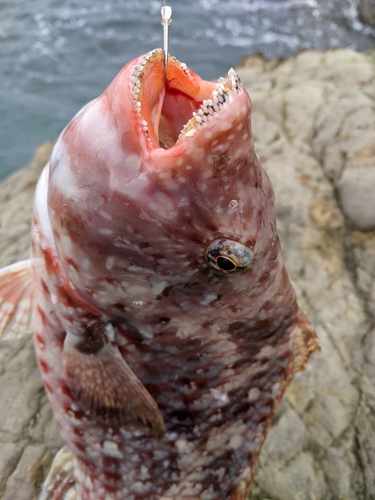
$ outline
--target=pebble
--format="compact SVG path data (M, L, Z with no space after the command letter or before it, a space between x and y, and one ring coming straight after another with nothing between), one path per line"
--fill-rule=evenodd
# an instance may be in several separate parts
M340 179L337 183L337 187L342 207L345 214L358 229L365 230L370 230L375 228L375 164L372 166L360 166L346 169Z
M375 28L375 0L359 0L357 7L358 16L361 22L370 26L374 26Z

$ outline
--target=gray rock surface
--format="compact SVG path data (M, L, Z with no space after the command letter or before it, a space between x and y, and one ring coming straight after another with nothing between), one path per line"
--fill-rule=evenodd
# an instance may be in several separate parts
M351 186L352 169L371 168L375 113L375 54L361 54L345 50L334 50L324 53L305 51L285 61L267 61L256 55L245 61L239 73L253 100L253 126L256 149L274 184L278 225L287 267L302 307L316 327L322 350L311 357L306 372L297 374L286 394L262 449L250 495L253 500L362 500L375 498L375 231L359 231L368 216L366 206L356 211L356 220L351 220L345 205L344 183ZM35 498L51 459L61 442L38 375L31 339L0 341L0 499L30 500ZM0 186L0 263L4 265L27 255L30 210L36 177L50 151L50 146L43 146L30 167L16 174Z
M340 201L344 212L356 227L363 230L369 230L375 228L375 156L374 159L374 164L370 166L364 166L360 165L353 168L346 168L341 177L337 183L337 187ZM373 133L374 149L375 147L375 127Z
M375 0L360 0L358 1L357 10L359 19L365 24L367 24L371 26L375 26Z

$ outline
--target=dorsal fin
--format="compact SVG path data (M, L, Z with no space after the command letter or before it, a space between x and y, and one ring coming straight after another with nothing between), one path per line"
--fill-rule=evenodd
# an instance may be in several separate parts
M293 373L300 371L304 371L306 368L306 364L309 357L313 352L320 349L316 333L312 325L303 312L299 308L297 315L295 328L293 334L293 348L294 354Z
M31 262L30 259L7 266L0 270L0 337L3 338L19 337L27 333L32 333L34 286L31 271Z

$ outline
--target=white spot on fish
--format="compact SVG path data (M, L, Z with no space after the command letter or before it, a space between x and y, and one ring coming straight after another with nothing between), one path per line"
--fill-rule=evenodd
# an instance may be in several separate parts
M82 268L84 269L88 269L90 266L90 261L87 259L82 259L82 261L80 263Z
M163 281L161 282L153 282L151 283L154 297L158 296L166 288L167 284L167 282Z
M138 301L133 301L133 306L137 308L140 308L145 304L144 301L136 300Z
M150 476L148 468L144 465L143 466L142 464L141 469L140 479L145 480L150 478L152 476Z
M204 299L199 303L202 305L207 305L211 303L213 301L217 299L217 295L215 294L209 294L204 297Z
M249 402L253 402L257 400L259 397L261 393L259 389L255 387L253 387L248 391L247 398Z
M108 258L106 262L106 267L109 271L110 270L113 268L115 262L115 258L112 256Z
M65 500L76 500L76 494L75 490L71 489L70 489L66 495L65 493Z
M152 487L152 483L150 482L148 482L144 484L142 482L138 481L132 485L131 489L137 493L144 493L151 489Z
M51 294L50 299L51 297L51 301L55 306L58 302L58 298L55 294Z
M187 447L188 443L186 439L181 438L176 441L176 446L180 454L184 453Z
M276 397L279 392L280 388L280 383L278 382L272 385L272 396L275 397Z
M111 229L107 228L101 228L97 231L101 234L104 235L109 235L113 234L113 231Z
M103 453L110 456L117 458L121 458L123 457L123 453L119 451L119 449L117 443L110 441L104 441L103 444Z
M229 442L229 447L233 449L236 449L240 447L243 442L243 439L241 435L235 434L237 435L232 436Z
M112 220L112 216L106 212L102 210L99 213L102 217L108 220Z
M228 205L231 210L235 209L235 207L236 209L238 205L238 201L236 200L231 200Z
M216 389L210 389L210 392L213 397L219 402L223 404L227 404L229 402L229 398L227 394L225 393L223 393Z
M105 328L107 335L107 337L110 342L114 342L115 338L115 330L112 324L107 324Z

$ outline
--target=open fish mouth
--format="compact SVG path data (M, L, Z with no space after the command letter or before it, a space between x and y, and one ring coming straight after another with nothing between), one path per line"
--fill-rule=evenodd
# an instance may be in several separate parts
M217 117L222 110L227 108L240 93L244 92L240 79L233 69L229 70L227 77L222 77L215 83L203 80L175 58L169 56L166 74L164 74L164 52L160 49L156 49L147 54L135 65L130 74L130 83L133 100L139 116L141 127L146 137L150 149L159 148L169 149L184 138L195 134L196 131L205 126L213 119Z

